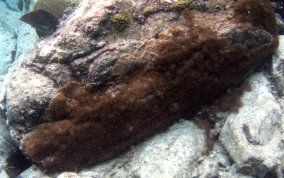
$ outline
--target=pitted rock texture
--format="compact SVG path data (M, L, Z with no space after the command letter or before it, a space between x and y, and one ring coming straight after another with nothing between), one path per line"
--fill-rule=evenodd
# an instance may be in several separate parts
M281 96L283 96L284 94L284 72L283 74L284 68L284 36L282 35L280 36L279 37L279 41L280 41L278 50L276 52L273 56L272 67L271 74L273 78L272 78L276 87L278 95Z
M122 177L141 177L146 178L148 177L163 178L180 177L178 178L192 177L199 174L194 173L194 169L198 164L196 160L201 156L206 148L204 130L199 128L191 121L181 120L176 123L165 132L157 135L136 146L131 147L130 151L116 158L91 168L88 170L83 170L76 176L81 177L87 176L94 177L111 177L115 178ZM63 174L59 175L64 177ZM174 162L175 166L172 166Z
M176 9L173 3L179 2L153 1L82 0L76 10L61 25L55 34L41 41L37 46L32 57L26 60L18 71L13 74L14 78L18 83L25 82L26 78L20 77L24 72L26 76L35 76L39 83L29 85L29 97L24 97L11 92L7 94L8 122L15 132L13 136L21 141L21 149L37 164L50 171L65 170L76 170L110 158L133 144L166 128L182 113L193 114L200 109L202 105L219 96L229 87L235 86L242 82L248 74L276 49L278 42L275 18L273 10L269 2L265 0L239 1L228 0L212 1L193 1L190 6ZM112 26L111 17L122 12L131 16L131 23L124 32L118 31ZM16 89L12 79L7 91L26 91L28 86L19 84ZM153 13L145 15L142 10L148 7L156 9ZM35 121L33 115L40 119Z
M263 177L270 171L277 169L284 157L283 144L283 112L279 104L270 91L270 84L262 73L258 73L250 78L250 82L252 88L250 92L246 92L242 98L244 105L237 114L231 114L227 119L220 134L220 139L236 164L239 166L239 172L245 173L250 172L257 177Z

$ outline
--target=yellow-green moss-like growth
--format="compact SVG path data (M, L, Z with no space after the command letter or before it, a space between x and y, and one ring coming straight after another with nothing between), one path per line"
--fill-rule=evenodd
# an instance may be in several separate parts
M78 0L71 0L71 4L72 6L76 6L78 4Z
M145 7L143 10L143 14L144 16L148 16L155 12L155 9L151 7Z
M120 12L116 14L111 17L112 26L113 26L116 31L121 32L125 31L130 25L131 23L131 18L129 14L125 12Z
M193 0L178 0L178 1L172 4L171 7L171 8L175 10L180 11L186 8L187 8L192 4Z
M58 64L59 63L63 63L64 62L64 58L61 56L60 56L56 58Z

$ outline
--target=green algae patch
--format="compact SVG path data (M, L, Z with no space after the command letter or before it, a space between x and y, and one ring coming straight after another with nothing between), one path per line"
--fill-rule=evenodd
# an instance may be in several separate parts
M178 0L178 1L174 3L171 5L171 9L173 9L179 11L183 10L183 9L187 8L192 4L193 0Z
M78 0L71 0L71 4L72 6L76 6L78 4Z
M62 56L59 56L57 59L56 57L57 63L63 63L65 61L63 57Z
M152 14L157 10L152 7L145 7L143 10L143 14L144 16L148 16Z
M116 14L111 17L112 26L113 26L115 30L119 32L123 32L128 28L129 28L131 23L131 19L130 15L126 12L120 12Z

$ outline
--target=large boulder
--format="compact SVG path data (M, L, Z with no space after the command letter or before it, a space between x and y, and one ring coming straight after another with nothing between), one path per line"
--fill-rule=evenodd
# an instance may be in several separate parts
M250 74L253 69L261 64L266 57L273 53L278 44L275 16L272 8L269 2L265 0L239 1L229 0L211 1L195 0L164 1L96 0L82 0L76 10L62 23L54 34L41 41L33 52L11 76L7 90L6 99L7 120L14 139L20 142L22 151L41 167L50 171L65 170L76 170L110 158L137 142L165 129L181 114L193 115L204 104L219 96L229 87L237 86Z

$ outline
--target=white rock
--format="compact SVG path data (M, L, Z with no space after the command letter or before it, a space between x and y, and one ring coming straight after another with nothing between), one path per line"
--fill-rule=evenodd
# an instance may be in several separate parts
M56 178L81 178L82 176L77 175L79 174L68 172L66 172L61 174ZM93 178L91 177L83 176L85 177L83 178Z
M3 169L0 173L0 177L3 178L10 178L4 170Z
M38 41L38 37L34 28L27 24L23 22L19 23L18 37L17 42L17 51L16 56L18 59L20 55L24 55L30 52L34 47Z
M249 81L252 87L251 91L245 93L242 99L244 105L237 114L231 114L228 118L221 132L220 139L228 151L230 155L240 168L245 168L249 167L252 171L257 170L258 174L260 177L268 171L275 169L280 164L280 160L284 158L284 150L283 143L284 139L283 130L283 124L281 125L282 120L281 119L282 111L280 106L274 97L271 93L269 83L263 73L257 73L250 77Z
M277 50L273 56L272 67L271 72L273 79L278 91L279 95L282 96L284 95L284 74L283 76L284 70L284 35L280 35L282 36L279 36L279 46Z
M21 173L22 174L17 177L22 178L51 178L54 176L48 176L46 175L40 170L35 166L31 166L30 168Z
M251 176L247 176L242 174L238 172L235 165L232 165L232 162L230 157L228 153L221 144L220 144L218 140L214 145L213 149L209 155L205 156L204 155L200 161L200 164L197 165L194 171L196 173L191 177L206 178L213 178L217 177L222 178L229 178L233 177L242 178L254 178ZM213 155L215 156L210 156Z

